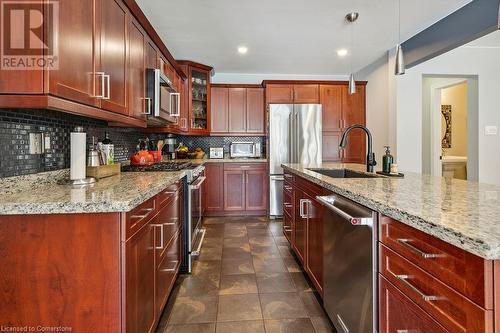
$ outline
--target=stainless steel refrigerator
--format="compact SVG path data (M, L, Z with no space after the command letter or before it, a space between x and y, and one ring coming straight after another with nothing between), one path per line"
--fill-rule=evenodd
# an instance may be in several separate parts
M270 177L270 217L278 217L283 215L283 200L282 196L283 186L283 170L281 166L282 163L297 163L305 165L316 165L322 162L322 112L320 104L270 104L269 109L269 141L268 145L269 149Z

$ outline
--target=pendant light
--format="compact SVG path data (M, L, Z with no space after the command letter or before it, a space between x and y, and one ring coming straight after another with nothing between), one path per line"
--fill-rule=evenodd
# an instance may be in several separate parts
M395 70L395 75L401 75L405 74L405 68L404 53L400 43L401 39L401 0L398 0L398 43L396 46Z
M356 85L353 72L353 23L358 19L359 15L359 13L355 12L351 12L346 15L346 19L351 25L351 45L350 66L350 71L351 73L349 79L349 83L348 92L351 96L352 95L356 93Z

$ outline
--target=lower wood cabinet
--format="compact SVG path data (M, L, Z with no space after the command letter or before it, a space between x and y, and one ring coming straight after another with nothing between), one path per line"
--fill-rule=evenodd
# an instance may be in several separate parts
M262 163L209 163L205 164L207 180L205 206L205 211L208 216L238 215L244 214L249 215L264 215L267 213L268 199L268 180L267 163Z
M284 213L283 222L283 233L289 241L294 252L319 293L321 296L323 291L323 206L314 198L326 192L322 188L308 181L297 176L285 173L285 178L283 194L283 209Z
M70 327L73 332L144 333L154 331L178 273L181 261L182 203L183 194L182 183L178 182L127 213L28 215L0 216L0 256L2 260L0 271L3 286L9 286L0 293L0 304L10 304L0 308L0 324L21 327L34 325ZM167 227L173 234L167 236Z

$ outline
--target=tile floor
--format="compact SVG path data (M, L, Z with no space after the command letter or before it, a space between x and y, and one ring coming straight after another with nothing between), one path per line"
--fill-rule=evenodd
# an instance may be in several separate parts
M269 221L265 218L246 217L244 218L206 218L204 222L207 232L200 257L195 263L192 274L179 276L161 320L156 333L182 333L186 332L213 333L251 333L265 332L270 333L287 332L313 333L334 332L312 288L292 255L287 241L282 234L280 222Z

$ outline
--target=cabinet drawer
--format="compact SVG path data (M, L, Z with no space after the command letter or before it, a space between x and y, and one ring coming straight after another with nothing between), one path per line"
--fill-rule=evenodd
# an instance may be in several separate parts
M324 191L322 187L303 178L299 177L295 177L295 181L294 185L299 188L312 197L314 197L318 195L321 195Z
M294 204L293 195L289 192L285 190L283 192L283 211L289 215L291 217L294 211L294 207L293 202Z
M261 170L266 169L266 163L252 162L254 163L224 163L224 170Z
M290 214L287 213L289 212L284 211L283 218L283 233L284 235L291 244L292 241L292 228L293 220Z
M296 176L294 174L287 172L284 173L284 178L286 182L290 182L291 183L295 182L295 178Z
M181 228L181 224L180 203L179 205L180 196L177 194L175 194L170 202L162 208L160 209L153 222L156 229L155 237L156 241L156 249L157 257L163 258L167 250L168 246L172 239L177 233Z
M166 254L161 261L156 271L155 305L156 309L157 318L160 317L162 310L165 305L179 269L181 260L180 253L180 233L178 233L169 245L167 249Z
M453 332L493 332L493 311L483 309L471 301L401 256L381 244L379 248L381 271L382 275L447 329Z
M129 238L139 230L140 230L142 226L149 222L156 212L156 203L155 196L140 205L131 211L126 213L125 222L125 239Z
M287 181L285 177L285 180L283 184L283 191L289 194L290 195L294 194L293 193L293 189L292 184L288 181Z
M447 333L449 332L391 284L383 277L379 275L379 298L380 302L379 323L379 333L409 332L428 333Z
M493 305L493 296L491 292L493 284L492 262L483 259L467 252L388 217L382 216L380 220L380 239L382 243L446 284L469 298L486 309L491 309Z
M156 196L157 200L157 206L158 208L162 208L168 201L176 195L178 191L182 189L181 185L181 181L176 181L175 183L169 186L164 190L161 192Z

